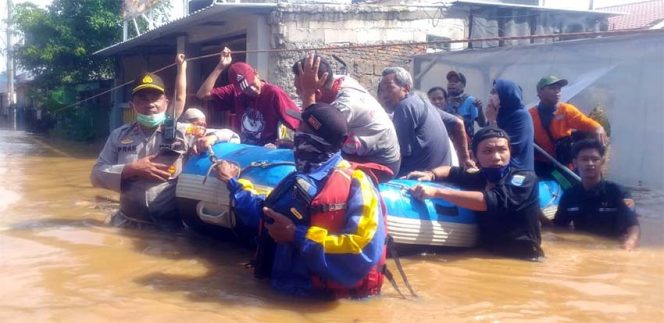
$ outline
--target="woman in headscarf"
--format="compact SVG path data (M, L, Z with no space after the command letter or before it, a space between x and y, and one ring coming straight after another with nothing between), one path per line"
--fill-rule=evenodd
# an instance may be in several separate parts
M512 155L511 164L514 168L525 170L534 170L534 130L531 117L524 107L522 100L522 88L512 81L497 78L494 82L494 86L490 93L490 96L486 111L486 116L489 123L497 126L507 132L510 138Z

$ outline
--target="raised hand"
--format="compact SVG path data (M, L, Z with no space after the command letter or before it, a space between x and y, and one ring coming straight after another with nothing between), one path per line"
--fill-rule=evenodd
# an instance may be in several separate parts
M300 95L305 97L312 96L317 92L315 91L323 88L329 76L327 72L325 73L319 78L318 74L320 62L320 57L314 58L315 57L314 53L307 53L304 66L300 63L298 63L298 75L297 80L300 90Z
M181 54L177 54L175 60L176 65L180 67L186 67L186 65L187 63L185 54L179 53Z
M225 67L231 64L232 62L231 50L227 47L224 47L220 54L220 60L219 65Z

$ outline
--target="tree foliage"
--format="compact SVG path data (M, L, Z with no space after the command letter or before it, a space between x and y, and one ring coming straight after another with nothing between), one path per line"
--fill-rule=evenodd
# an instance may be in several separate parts
M58 86L112 77L112 62L108 58L91 55L96 51L119 41L121 36L120 1L100 0L55 0L46 10L29 3L16 4L14 18L16 29L24 36L24 42L14 48L17 62L22 69L28 71L35 77L34 86L47 91Z

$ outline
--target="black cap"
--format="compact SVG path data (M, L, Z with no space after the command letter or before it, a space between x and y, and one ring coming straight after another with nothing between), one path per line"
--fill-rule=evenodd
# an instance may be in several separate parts
M503 130L497 127L493 126L490 126L482 128L473 135L471 147L472 152L475 154L480 143L484 140L492 138L505 138L509 143L510 141L509 135Z
M329 143L336 147L341 147L348 135L348 125L345 116L334 106L324 103L315 103L306 108L301 114L300 118L312 131L312 133L324 139Z
M162 79L158 75L151 73L144 73L134 81L132 92L132 95L141 90L147 89L151 89L159 91L162 93L165 93L165 85Z

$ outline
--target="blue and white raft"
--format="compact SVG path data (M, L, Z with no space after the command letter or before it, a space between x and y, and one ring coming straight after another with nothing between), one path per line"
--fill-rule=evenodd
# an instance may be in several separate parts
M409 188L418 185L453 188L444 184L395 179L379 185L379 189L386 206L388 231L396 243L429 246L466 247L474 246L477 240L477 228L475 216L473 212L441 199L416 200L409 194ZM185 165L178 181L176 193L183 219L189 226L202 231L208 231L221 228L232 230L237 226L226 186L212 174L208 174L212 163L206 154L198 156L192 156ZM286 175L295 170L292 151L285 149L272 149L256 146L226 143L218 143L213 148L216 157L237 163L242 169L240 177L251 181L258 192L268 194ZM546 215L551 215L555 212L561 193L560 188L557 183L550 181L540 181L540 204Z

